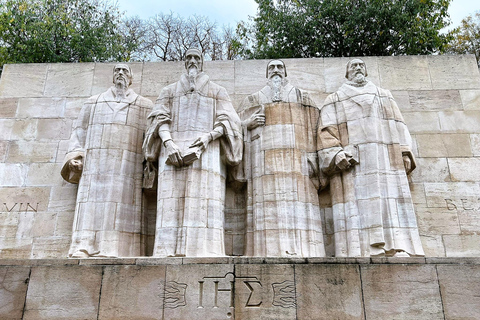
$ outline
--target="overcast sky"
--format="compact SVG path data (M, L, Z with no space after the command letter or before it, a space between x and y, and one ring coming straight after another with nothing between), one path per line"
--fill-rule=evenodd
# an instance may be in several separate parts
M212 21L216 21L219 27L230 24L233 28L240 20L247 20L249 15L253 17L256 13L257 3L253 0L153 0L118 0L119 7L121 11L125 11L127 16L133 16L138 15L144 20L160 12L167 13L171 11L185 17L195 14L206 16ZM452 0L449 11L452 22L452 27L459 25L462 19L468 15L480 10L480 0Z

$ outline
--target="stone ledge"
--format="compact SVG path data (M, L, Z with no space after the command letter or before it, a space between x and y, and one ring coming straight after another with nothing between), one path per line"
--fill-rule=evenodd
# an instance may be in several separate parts
M434 264L480 265L480 257L383 257L337 258L333 257L303 258L257 257L233 257L201 258L195 257L189 258L177 257L160 258L138 257L136 258L101 258L79 259L0 259L0 266L51 266L74 265L96 266L123 265L151 266L162 265L216 265L221 264L246 265L290 265L307 264L305 265L326 264L357 264L361 265L368 264Z

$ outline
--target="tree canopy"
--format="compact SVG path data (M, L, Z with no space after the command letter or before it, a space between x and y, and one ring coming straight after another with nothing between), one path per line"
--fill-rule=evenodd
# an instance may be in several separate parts
M0 0L0 66L5 63L56 62L79 62L121 60L126 56L125 51L129 49L123 45L122 38L116 29L120 23L121 15L114 4L108 0Z
M239 25L239 32L245 42L253 39L245 51L246 56L253 58L306 57L364 56L367 55L403 55L430 54L442 51L449 39L448 35L441 34L440 30L449 24L448 6L451 0L287 0L255 0L259 6L257 14L249 24Z
M455 28L452 33L454 37L445 50L449 53L458 54L468 54L466 53L474 54L476 58L478 66L480 67L480 12L476 12L474 15L470 15L463 19L460 27Z

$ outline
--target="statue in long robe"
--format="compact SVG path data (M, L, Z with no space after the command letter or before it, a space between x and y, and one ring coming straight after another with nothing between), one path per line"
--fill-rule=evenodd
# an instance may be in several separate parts
M325 256L324 242L317 189L318 188L310 178L317 163L316 157L317 145L317 124L320 114L319 110L306 92L292 86L286 78L285 64L279 60L269 62L267 69L268 85L259 91L245 98L239 113L244 125L245 143L244 170L247 181L247 226L245 256L279 256L302 257Z
M424 254L418 231L407 175L415 168L415 159L411 149L411 137L397 105L389 91L376 86L365 78L367 75L365 63L359 59L353 59L347 65L346 77L348 81L340 87L338 91L328 96L321 110L320 147L319 156L323 185L329 183L332 200L334 229L335 253L336 257L381 256L407 255L414 256L423 256Z
M146 123L146 115L152 110L153 102L140 96L127 87L131 86L133 76L129 66L118 63L114 68L114 85L105 92L90 98L86 101L77 119L71 136L69 148L61 174L66 181L79 184L78 189L71 245L68 257L118 257L141 256L144 252L141 240L142 177L143 167L142 141Z
M154 109L149 116L149 124L144 144L145 157L150 168L158 158L158 187L156 233L153 256L157 257L174 256L197 256L204 257L225 255L224 235L224 214L227 165L236 165L241 161L243 150L243 143L240 120L225 89L209 80L208 75L203 72L203 57L198 49L189 49L186 54L185 66L188 73L182 75L179 81L164 88L157 99Z

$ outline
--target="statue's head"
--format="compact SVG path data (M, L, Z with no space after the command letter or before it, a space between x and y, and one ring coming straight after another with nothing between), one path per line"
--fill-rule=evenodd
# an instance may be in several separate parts
M185 67L187 71L188 72L190 68L195 68L199 71L203 71L203 57L202 53L199 49L195 48L189 48L185 54Z
M123 87L128 87L132 84L133 78L133 73L128 65L121 63L114 65L113 72L113 82L116 86L118 84L122 84L125 86Z
M266 71L266 75L267 79L271 79L273 76L277 75L281 77L282 79L286 77L287 75L286 68L284 62L281 60L273 60L268 63Z
M357 58L349 61L346 66L346 72L345 77L350 81L355 81L355 79L365 81L365 77L369 76L368 75L365 63L363 60Z

